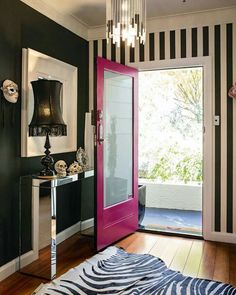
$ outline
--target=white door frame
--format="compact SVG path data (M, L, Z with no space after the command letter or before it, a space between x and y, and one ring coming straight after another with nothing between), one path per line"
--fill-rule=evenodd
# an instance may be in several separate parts
M144 62L134 63L127 64L132 67L136 68L140 71L151 70L157 70L170 69L200 66L203 68L203 124L204 128L203 139L203 199L202 205L203 217L203 238L206 240L212 240L212 236L214 220L214 184L214 160L214 150L213 146L214 138L214 133L213 118L214 114L213 95L212 63L211 57L196 57L192 58L177 59L165 60L161 60Z

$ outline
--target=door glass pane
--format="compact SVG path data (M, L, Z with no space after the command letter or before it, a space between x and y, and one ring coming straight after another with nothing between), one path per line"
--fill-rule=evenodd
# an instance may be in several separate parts
M126 200L130 197L132 197L132 122L132 99L133 95L132 90L132 77L111 72L105 70L104 75L104 100L103 104L104 110L103 118L104 126L104 201L105 207L113 205Z

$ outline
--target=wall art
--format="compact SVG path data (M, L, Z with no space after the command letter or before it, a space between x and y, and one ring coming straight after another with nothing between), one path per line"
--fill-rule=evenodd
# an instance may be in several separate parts
M39 79L49 79L58 80L63 84L61 96L61 104L62 114L64 121L67 126L67 136L57 137L51 137L50 140L52 148L51 149L52 154L62 153L76 151L77 149L77 96L78 74L78 68L71 65L31 49L22 48L22 95L21 118L21 156L26 157L39 156L44 154L44 145L45 137L29 137L28 130L28 126L31 121L34 107L33 90L30 82Z

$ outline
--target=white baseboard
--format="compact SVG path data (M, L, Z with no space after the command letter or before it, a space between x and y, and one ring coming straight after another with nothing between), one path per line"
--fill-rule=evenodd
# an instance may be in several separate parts
M76 233L80 231L81 223L80 221L70 227L66 229L58 234L57 233L56 240L57 244L59 244L75 234Z
M209 232L211 233L207 233L204 237L205 240L209 240L212 241L225 243L236 244L236 235L231 233L214 232Z
M81 222L81 230L85 230L93 226L94 226L94 218L90 218L92 219L88 219Z
M94 218L93 218L86 220L77 222L77 223L66 229L58 234L56 238L57 244L59 244L65 240L69 238L78 232L82 231L80 230L85 230L93 226L94 224Z
M17 257L17 258L0 267L0 281L4 280L6 278L12 274L19 270L19 257ZM38 258L38 254L32 250L26 253L21 256L21 266L23 267L29 264Z
M93 226L94 224L94 218L92 218L81 222L79 222L72 226L61 232L57 235L57 244L59 244L65 240L81 230L84 230ZM11 261L4 265L0 267L0 281L4 280L6 278L12 274L19 270L19 256ZM21 256L21 266L23 267L29 264L38 258L38 253L37 253L32 250L28 252Z

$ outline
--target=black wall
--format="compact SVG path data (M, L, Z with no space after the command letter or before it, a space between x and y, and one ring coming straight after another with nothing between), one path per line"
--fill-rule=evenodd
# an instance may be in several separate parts
M31 48L38 51L78 67L79 78L78 83L78 146L83 146L84 126L84 115L88 108L88 42L47 18L18 0L0 0L0 7L1 14L0 21L0 81L11 79L21 86L21 64L22 48ZM41 168L39 157L25 158L20 158L20 117L21 101L19 100L16 105L8 103L1 97L0 100L0 265L2 265L18 256L18 234L19 202L18 191L19 177L23 175L35 173ZM71 163L75 157L75 153L55 155L55 160L64 159L67 163Z

